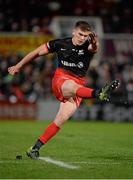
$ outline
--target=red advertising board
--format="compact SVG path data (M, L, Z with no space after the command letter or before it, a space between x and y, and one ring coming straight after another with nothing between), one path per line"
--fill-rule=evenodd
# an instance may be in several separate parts
M107 39L104 40L104 49L103 47L104 51L104 55L108 56L106 57L111 56L115 56L121 54L125 55L126 56L132 56L133 54L133 36L132 38L128 38L125 36L124 38L124 36L120 38L119 37L115 38L111 38Z
M35 103L23 102L11 103L6 101L2 101L1 103L0 101L0 120L36 120L37 118L37 104Z

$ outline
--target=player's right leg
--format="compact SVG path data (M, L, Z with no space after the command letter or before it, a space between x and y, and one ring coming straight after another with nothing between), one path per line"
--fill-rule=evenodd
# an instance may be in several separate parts
M59 110L53 122L50 124L49 125L42 134L37 141L34 146L29 148L26 153L28 157L32 158L33 159L38 159L39 157L39 149L45 144L54 136L55 136L58 131L59 131L61 126L70 118L77 109L78 108L76 103L71 97L70 101L68 101L64 103L62 103L61 101Z
M38 159L39 157L39 150L36 148L31 147L26 151L26 155L31 158L34 159Z

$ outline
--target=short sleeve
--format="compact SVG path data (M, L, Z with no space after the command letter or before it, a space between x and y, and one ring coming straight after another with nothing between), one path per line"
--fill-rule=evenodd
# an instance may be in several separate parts
M47 46L49 50L49 52L54 53L52 52L57 52L60 46L60 40L58 39L54 40L52 40L47 43Z

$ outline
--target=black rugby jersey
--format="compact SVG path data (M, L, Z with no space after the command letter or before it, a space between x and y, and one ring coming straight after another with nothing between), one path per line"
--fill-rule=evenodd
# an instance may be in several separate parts
M52 40L47 43L48 48L50 53L56 52L58 57L58 67L62 68L71 72L79 76L85 76L89 67L90 62L94 54L88 50L89 41L86 41L83 45L79 46L77 46L73 45L72 40L72 38L66 38L64 39L60 39Z

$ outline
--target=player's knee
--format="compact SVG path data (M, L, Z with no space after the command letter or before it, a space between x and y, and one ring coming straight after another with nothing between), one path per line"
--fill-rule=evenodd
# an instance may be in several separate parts
M72 80L68 80L70 81L67 81L63 84L62 89L63 92L71 92L73 95L76 91L80 86L81 85L79 85Z
M69 115L59 115L55 118L55 122L60 125L64 124L64 122L65 122L69 119Z

